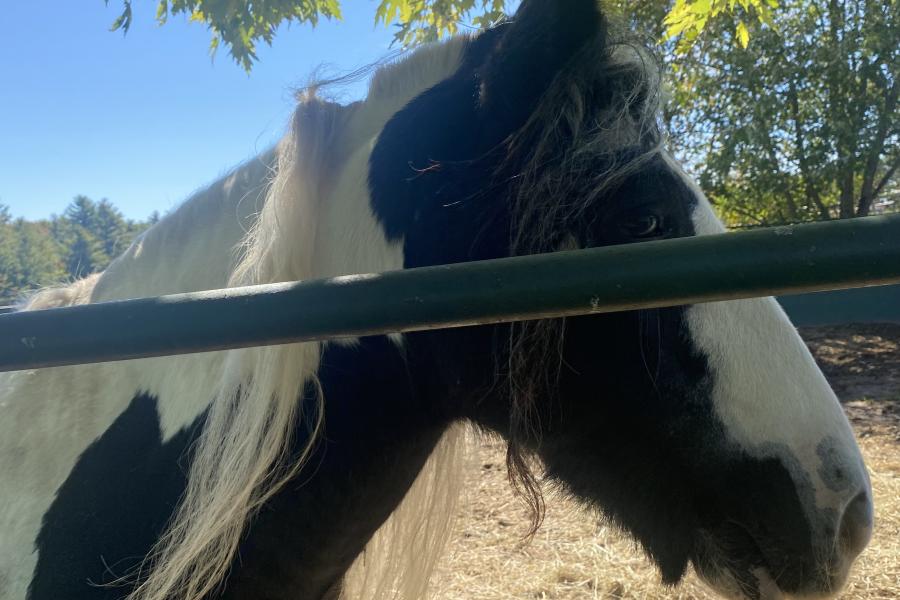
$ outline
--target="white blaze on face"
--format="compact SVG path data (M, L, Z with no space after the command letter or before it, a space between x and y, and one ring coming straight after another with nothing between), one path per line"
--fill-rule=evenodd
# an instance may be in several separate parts
M840 515L847 504L867 482L865 470L848 421L835 395L800 337L777 302L770 297L693 305L686 310L686 320L692 341L708 360L713 384L713 407L729 438L752 458L779 457L800 489L811 485L816 507L805 506L808 513L831 509ZM696 235L717 234L725 231L702 192L670 156L666 160L698 198L692 217ZM809 514L812 522L818 521L817 515ZM841 481L834 473L842 473L845 479Z

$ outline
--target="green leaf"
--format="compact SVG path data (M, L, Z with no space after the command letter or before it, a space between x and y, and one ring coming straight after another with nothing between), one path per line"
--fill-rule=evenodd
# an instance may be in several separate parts
M315 26L321 18L341 19L341 0L154 0L156 4L156 19L161 26L177 15L206 26L212 33L211 50L221 44L238 64L249 70L256 60L255 47L261 41L271 44L280 25L287 23L297 23ZM503 0L379 0L375 7L375 24L395 27L394 42L406 46L435 41L466 26L486 28L503 18L506 4ZM776 22L770 10L779 5L777 0L675 0L671 8L663 17L665 7L648 9L656 15L654 26L659 32L660 22L664 31L664 43L671 40L680 53L688 51L707 29L740 14L741 20L737 25L736 41L743 48L749 43L749 31L745 24L750 14L774 30ZM128 31L133 20L132 0L121 0L123 11L112 25L112 29ZM612 5L625 4L623 0L608 0Z
M687 15L677 21L670 22L666 30L667 39L672 39L680 35L686 30L693 29L697 21L696 15Z
M122 29L123 33L127 33L132 23L132 8L130 0L125 0L124 4L123 11L110 27L110 31L114 31Z
M691 5L691 11L699 17L707 16L711 11L712 5L712 0L698 0Z
M739 20L736 27L736 33L737 39L739 43L742 48L746 49L749 43L750 34L747 28L743 21Z

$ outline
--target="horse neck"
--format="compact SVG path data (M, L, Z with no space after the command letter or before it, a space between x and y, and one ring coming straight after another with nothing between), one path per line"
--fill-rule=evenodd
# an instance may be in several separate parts
M320 598L341 587L342 578L378 530L404 499L452 419L438 404L425 397L401 346L384 335L349 344L330 344L324 352L318 376L326 398L324 432L308 465L293 482L284 487L252 523L227 587L226 598ZM305 431L301 431L295 444L305 444Z
M253 223L262 205L274 158L274 150L269 150L250 160L189 198L138 238L100 277L91 297L93 302L220 288L226 287L236 256L236 249Z
M285 486L252 521L227 585L225 597L231 600L263 597L273 600L300 598L333 598L345 590L347 598L422 598L429 575L450 532L465 461L460 458L466 435L456 422L472 419L485 426L493 426L486 414L504 412L497 395L489 391L493 382L493 327L427 332L398 337L378 336L352 341L326 344L317 375L325 399L324 426L313 456L296 479ZM303 447L309 438L302 427L295 436L294 447ZM303 414L312 414L313 402Z
M377 352L366 351L372 340L350 347L330 344L318 369L310 363L303 367L323 381L326 420L321 449L301 475L311 479L298 490L289 484L255 520L248 542L254 552L242 552L243 560L229 589L233 597L259 597L259 580L284 582L262 596L320 597L335 586L357 555L366 547L365 579L376 556L387 556L386 563L416 552L416 544L396 546L401 551L384 553L365 546L371 540L382 548L387 537L376 531L397 508L427 461L447 424L428 403L413 403L409 379L395 343L382 336ZM298 107L290 136L280 145L277 174L243 260L236 268L231 281L259 283L398 269L403 267L403 243L387 240L370 207L368 183L369 157L374 140L388 118L415 95L449 75L456 68L463 40L417 52L413 57L379 72L365 102L345 107L311 98ZM409 597L421 597L420 588L400 582ZM436 538L428 532L423 543L430 556ZM363 598L388 597L373 592L367 580ZM284 542L285 521L292 524L291 542ZM423 563L414 557L393 572ZM334 360L344 366L329 377L328 373ZM350 356L333 357L342 347ZM373 584L388 591L392 585ZM408 513L402 502L398 513Z

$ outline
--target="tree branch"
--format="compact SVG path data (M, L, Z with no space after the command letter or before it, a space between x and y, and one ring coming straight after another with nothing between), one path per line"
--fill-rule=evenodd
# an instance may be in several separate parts
M873 199L879 197L884 188L888 183L896 172L900 169L900 156L896 156L894 162L891 166L890 166L881 180L874 188Z
M789 85L788 96L792 119L794 123L794 129L795 143L797 147L798 159L805 192L808 201L816 207L821 218L825 220L830 219L830 213L823 203L819 192L814 182L805 148L805 143L800 118L799 102L797 96L796 83L792 80Z
M897 105L900 94L900 86L895 83L889 91L885 100L882 112L879 116L877 130L869 148L864 169L862 186L856 212L857 216L865 216L869 213L872 204L877 195L875 183L875 179L884 149L884 144L887 136L891 118ZM885 183L888 178L884 178L881 183Z

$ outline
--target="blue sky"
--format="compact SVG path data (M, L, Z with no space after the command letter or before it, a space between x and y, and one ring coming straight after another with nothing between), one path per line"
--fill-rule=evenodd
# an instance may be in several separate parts
M114 0L106 7L103 0L60 1L6 3L3 10L4 29L0 44L0 201L9 206L14 216L35 219L61 213L75 194L111 199L129 218L143 219L156 209L163 214L201 186L273 143L283 132L292 107L291 89L304 83L315 68L323 63L340 73L369 63L390 52L391 29L374 26L375 1L344 0L344 22L282 28L271 47L260 47L260 61L249 76L221 49L213 62L208 55L209 32L202 26L177 17L161 28L154 23L155 0L135 1L136 21L127 35L107 31L122 5ZM364 95L364 83L348 88L348 98Z

